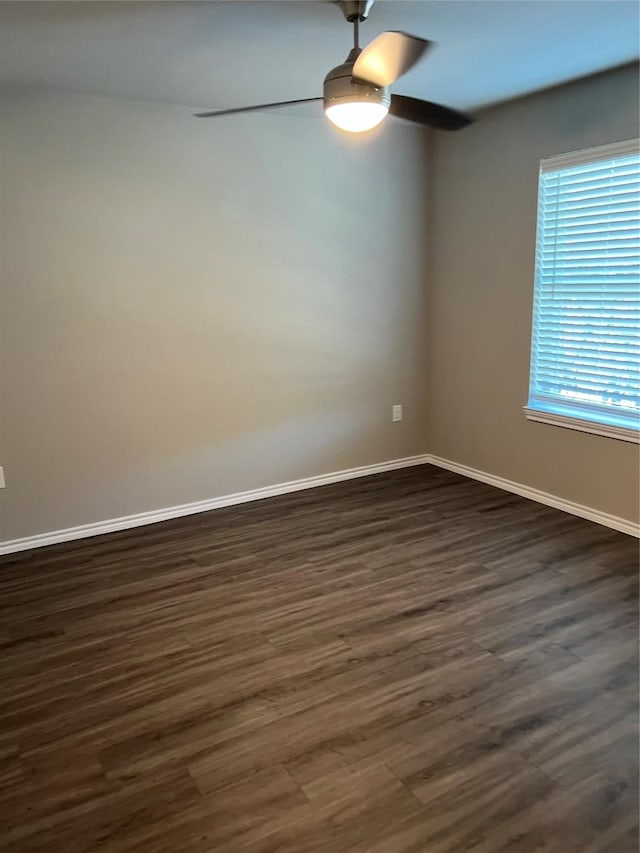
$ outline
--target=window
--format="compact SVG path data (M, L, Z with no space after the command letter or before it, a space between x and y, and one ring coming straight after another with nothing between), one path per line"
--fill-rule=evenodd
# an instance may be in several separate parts
M537 239L529 400L524 412L532 419L632 441L639 441L640 409L640 153L637 139L541 160L539 179Z

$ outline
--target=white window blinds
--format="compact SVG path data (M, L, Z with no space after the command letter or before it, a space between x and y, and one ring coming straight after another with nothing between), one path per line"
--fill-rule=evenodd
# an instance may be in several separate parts
M540 169L529 409L626 430L638 430L640 418L640 155L637 141L610 145L542 160Z

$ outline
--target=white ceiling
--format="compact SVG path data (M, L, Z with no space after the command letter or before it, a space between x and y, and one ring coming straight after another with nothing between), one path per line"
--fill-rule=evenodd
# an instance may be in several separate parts
M219 108L320 95L324 73L344 60L351 44L351 31L338 8L327 0L274 2L270 0L217 2L156 2L149 0L138 2L26 2L0 2L0 82L60 88L137 99L157 100L203 107ZM385 29L401 29L439 42L418 67L395 85L394 91L470 110L635 60L639 52L640 4L629 0L378 0L360 33L363 44Z

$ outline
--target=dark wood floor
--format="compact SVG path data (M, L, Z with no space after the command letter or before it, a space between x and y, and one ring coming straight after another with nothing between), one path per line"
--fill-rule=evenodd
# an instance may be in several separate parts
M638 541L427 465L4 559L0 573L0 847L3 851L189 853L321 853L531 853L637 853Z

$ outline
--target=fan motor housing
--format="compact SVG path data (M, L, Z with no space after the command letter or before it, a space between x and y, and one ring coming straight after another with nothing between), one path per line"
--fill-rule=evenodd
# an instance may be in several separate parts
M370 101L382 104L389 108L391 100L390 92L388 87L377 87L373 84L365 81L354 82L352 78L355 59L351 60L351 55L346 62L339 65L329 71L324 80L323 94L325 107L345 101Z

